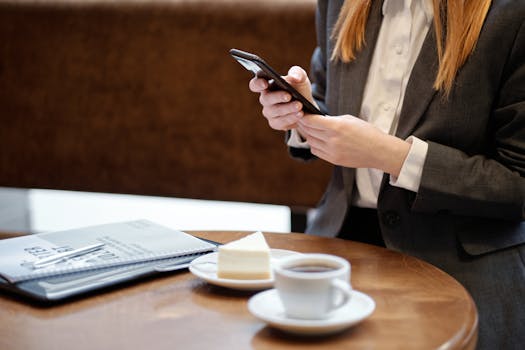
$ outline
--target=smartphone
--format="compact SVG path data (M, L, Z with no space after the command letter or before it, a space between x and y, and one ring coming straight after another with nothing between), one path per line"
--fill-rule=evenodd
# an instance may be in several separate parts
M321 111L296 90L296 89L287 82L269 65L261 58L254 54L235 49L231 49L229 52L232 57L236 60L245 68L256 76L268 80L270 90L284 90L291 94L293 100L301 101L304 111L311 114L316 114L325 115Z

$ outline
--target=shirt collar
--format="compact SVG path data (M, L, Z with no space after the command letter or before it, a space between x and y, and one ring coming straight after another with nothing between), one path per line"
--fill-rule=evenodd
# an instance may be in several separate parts
M414 1L421 1L422 3L422 8L425 14L426 18L428 22L432 21L433 17L433 1L431 0L384 0L382 10L383 17L385 15L386 9L390 1L403 1L405 5L406 6L410 6L411 2Z

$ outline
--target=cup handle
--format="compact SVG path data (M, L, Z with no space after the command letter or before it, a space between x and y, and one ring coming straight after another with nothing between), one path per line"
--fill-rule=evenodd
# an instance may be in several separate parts
M334 279L332 282L332 287L336 290L340 291L342 295L342 298L340 302L336 304L335 301L332 306L331 311L338 309L346 305L351 299L351 295L352 289L349 283L339 279Z

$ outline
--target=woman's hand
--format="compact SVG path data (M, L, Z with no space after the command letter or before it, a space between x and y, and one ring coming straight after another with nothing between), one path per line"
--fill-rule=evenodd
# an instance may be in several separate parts
M410 144L403 140L383 132L364 120L348 115L336 117L328 117L317 115L306 114L298 122L298 130L310 145L312 154L333 164L356 168L376 168L397 177L410 148Z
M263 107L262 112L263 116L267 119L271 128L278 130L288 130L296 128L298 120L302 118L304 114L302 110L302 103L295 101L291 101L292 97L288 92L281 90L272 91L268 90L268 81L261 78L253 78L249 84L250 90L260 94L259 101ZM310 82L306 73L301 67L293 66L283 78L309 100L313 102Z

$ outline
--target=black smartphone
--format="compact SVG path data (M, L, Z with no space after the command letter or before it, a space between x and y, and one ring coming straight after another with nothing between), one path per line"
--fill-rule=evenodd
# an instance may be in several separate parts
M291 94L293 99L300 101L303 105L303 109L306 113L325 115L321 111L296 90L296 89L287 82L269 65L257 55L236 49L231 49L229 54L244 67L258 77L268 80L270 90L284 90Z

